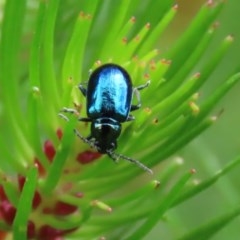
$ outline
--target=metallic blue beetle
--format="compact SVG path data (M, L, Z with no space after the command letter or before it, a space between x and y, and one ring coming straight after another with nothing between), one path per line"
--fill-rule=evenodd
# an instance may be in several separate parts
M105 64L96 69L90 76L88 83L87 88L80 84L79 89L86 98L87 102L87 118L81 118L78 120L85 122L91 122L91 134L85 139L76 129L75 132L78 137L101 153L106 154L115 161L116 161L120 158L127 160L137 165L147 171L153 173L150 169L138 161L136 160L114 152L117 147L117 139L121 133L121 123L128 121L134 120L134 117L128 113L141 107L140 96L138 91L148 86L150 81L143 85L133 88L130 76L123 68L115 64ZM131 105L133 94L134 93L136 94L138 101L138 105Z

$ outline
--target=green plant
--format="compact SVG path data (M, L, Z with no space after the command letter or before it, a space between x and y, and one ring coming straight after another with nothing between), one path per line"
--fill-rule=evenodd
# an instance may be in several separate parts
M233 37L229 35L219 43L205 62L200 64L216 31L216 17L225 5L224 1L209 1L204 4L181 37L168 50L155 50L156 44L177 12L177 6L171 1L144 1L145 6L141 6L140 1L119 1L117 5L111 1L33 1L19 0L17 8L14 1L5 1L1 29L0 62L1 99L0 174L0 228L4 239L12 233L14 239L73 239L140 239L146 236L159 221L167 221L164 216L174 207L212 186L220 178L240 163L239 157L231 162L217 173L196 185L193 180L194 170L186 170L180 158L171 158L183 147L209 127L217 120L221 112L217 112L216 116L210 116L218 101L236 84L240 77L239 67L236 63L234 71L226 69L228 76L223 79L209 96L199 101L199 89L206 84L233 42ZM81 116L85 116L85 101L76 86L88 78L88 70L106 62L115 62L126 68L132 77L135 86L151 78L151 85L142 95L143 108L134 114L136 121L124 124L124 130L120 138L118 151L138 159L148 166L153 168L154 176L144 175L142 170L127 162L121 161L116 165L107 157L93 151L73 134L73 129L77 128L85 137L89 132L88 126L77 122L77 116L70 116L67 123L57 115L63 107L75 107ZM240 213L238 205L234 210L229 211L185 234L180 239L208 239Z

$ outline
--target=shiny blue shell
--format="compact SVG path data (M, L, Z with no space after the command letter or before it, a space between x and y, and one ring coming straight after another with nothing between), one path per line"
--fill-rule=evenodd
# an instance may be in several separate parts
M123 122L127 120L131 106L132 94L132 83L130 77L126 71L118 65L112 64L105 64L94 71L91 75L88 83L87 92L87 113L88 117L92 119L105 118L111 118L116 120L119 122Z

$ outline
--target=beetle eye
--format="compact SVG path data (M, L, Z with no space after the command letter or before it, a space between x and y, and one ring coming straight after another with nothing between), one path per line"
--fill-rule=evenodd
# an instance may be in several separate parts
M111 145L112 149L115 150L117 146L116 147L116 142L112 142Z

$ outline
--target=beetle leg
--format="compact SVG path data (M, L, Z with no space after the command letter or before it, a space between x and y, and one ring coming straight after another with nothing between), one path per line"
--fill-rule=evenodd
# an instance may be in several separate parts
M63 119L68 122L69 121L68 117L61 113L60 113L57 115Z
M68 108L64 107L60 112L58 115L66 121L69 121L68 117L63 114L64 113L68 113L72 114L79 115L78 111L76 109Z
M131 105L130 111L133 111L139 109L141 106L140 94L137 88L134 88L133 91L133 96L135 93L138 102L137 105Z
M130 114L126 120L127 121L131 121L135 120L135 117Z
M135 94L138 102L137 105L131 105L130 111L133 111L139 109L141 106L141 102L139 90L141 90L149 86L150 82L151 81L148 81L144 84L134 88L133 90L133 94Z
M88 118L80 118L77 120L84 122L92 122L92 119Z
M68 108L64 107L61 111L61 112L74 114L78 115L79 114L77 110L72 108Z
M74 114L79 115L79 112L75 109L70 108L66 108L64 107L61 111L61 112ZM93 121L89 118L85 117L83 118L78 118L79 121L85 122L89 122ZM66 116L63 114L59 113L59 116L65 119L66 121L66 119L68 120Z
M79 115L78 111L75 109L70 108L66 108L64 107L61 111L61 112L73 114ZM81 118L78 118L78 121L87 122L91 122L93 121L89 118L85 117ZM67 121L69 121L68 117L61 113L57 114L62 118Z
M79 89L86 98L87 90L82 84L79 84L78 87Z
M146 83L141 85L137 87L134 87L138 90L141 90L149 86L150 82L150 81L149 79Z

